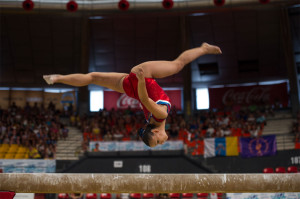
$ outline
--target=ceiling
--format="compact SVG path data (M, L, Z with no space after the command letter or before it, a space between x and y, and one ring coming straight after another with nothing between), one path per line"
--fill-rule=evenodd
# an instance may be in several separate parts
M42 79L42 74L65 74L92 71L119 72L129 72L133 66L144 61L153 60L171 60L177 57L182 50L185 39L189 47L199 46L204 41L218 45L223 49L223 56L205 56L192 63L192 79L194 86L237 83L254 81L271 80L287 78L283 48L281 44L284 40L281 35L281 27L280 23L282 10L286 5L277 4L273 6L263 7L259 6L254 8L240 6L183 11L151 11L129 12L111 11L111 13L100 13L84 12L70 13L66 11L43 11L25 12L21 9L14 9L1 7L0 18L0 86L37 87L47 86ZM299 53L300 49L299 7L290 9L290 16L295 52L295 61L300 62ZM212 75L200 75L199 65L208 63L216 63L218 67L218 74ZM160 81L163 86L181 86L185 77L179 74ZM240 72L239 64L244 61L257 61L259 70L252 72Z

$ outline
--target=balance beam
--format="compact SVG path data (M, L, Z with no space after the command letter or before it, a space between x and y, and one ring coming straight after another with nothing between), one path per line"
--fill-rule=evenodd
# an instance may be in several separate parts
M275 192L300 192L300 173L292 174L60 174L38 173L4 173L0 175L0 191L13 191L17 193L106 193L208 193L212 192L233 193L252 193Z

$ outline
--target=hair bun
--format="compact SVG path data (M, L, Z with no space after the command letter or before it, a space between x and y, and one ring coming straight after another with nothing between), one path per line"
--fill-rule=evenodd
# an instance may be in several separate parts
M139 136L142 138L143 138L145 131L145 129L141 128L140 128L138 132Z

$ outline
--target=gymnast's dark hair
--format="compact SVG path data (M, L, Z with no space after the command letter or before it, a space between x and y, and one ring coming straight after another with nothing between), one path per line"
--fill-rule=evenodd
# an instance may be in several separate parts
M154 133L150 131L157 126L153 125L155 124L152 124L148 123L146 127L143 129L144 128L139 129L139 135L143 141L147 146L151 146L149 144L149 140L151 139L154 134Z

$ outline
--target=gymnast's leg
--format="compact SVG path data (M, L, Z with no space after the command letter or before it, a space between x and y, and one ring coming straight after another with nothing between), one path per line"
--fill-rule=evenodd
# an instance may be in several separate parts
M201 56L203 55L210 54L220 54L222 53L219 47L205 43L203 43L200 47L187 50L180 54L179 57L172 61L153 61L145 62L136 66L132 68L131 72L136 73L140 67L142 67L144 74L145 77L152 78L163 78L177 73L182 70L184 66Z
M118 73L110 72L112 73L94 72L90 72L92 73L84 74L80 74L58 75L44 75L43 77L48 84L61 83L73 86L85 86L89 84L94 84L108 88L121 93L124 93L123 86L122 84L124 77L128 74L124 73Z

